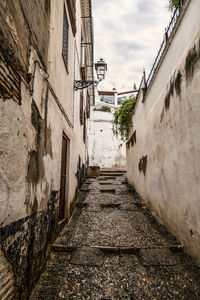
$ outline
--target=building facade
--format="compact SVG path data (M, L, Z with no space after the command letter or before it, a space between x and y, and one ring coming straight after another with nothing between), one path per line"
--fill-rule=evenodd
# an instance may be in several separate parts
M89 135L88 149L89 153L89 166L98 166L102 168L125 169L126 167L126 150L125 143L114 136L112 131L113 123L113 115L116 109L118 108L117 103L117 94L116 90L112 91L98 91L97 101L95 106L91 106L91 114L89 122L89 127L88 131Z
M90 103L94 102L93 87L80 91L74 91L74 81L81 79L93 80L93 38L91 0L62 0L58 1L44 0L12 1L1 1L0 6L0 173L0 260L2 267L0 274L0 299L10 299L15 294L16 299L28 299L29 294L35 283L50 251L50 246L59 229L59 225L69 219L74 205L76 193L83 180L88 161L87 138L87 124L90 112Z

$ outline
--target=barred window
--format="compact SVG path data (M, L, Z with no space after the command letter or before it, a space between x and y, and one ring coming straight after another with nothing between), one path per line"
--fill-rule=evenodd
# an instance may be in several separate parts
M90 118L90 96L88 92L87 91L86 105L86 114L87 118Z
M83 108L84 110L83 106L84 100L83 91L81 91L80 94L80 124L83 125L84 121L84 111Z
M64 6L63 24L63 35L62 52L63 58L66 66L67 68L68 62L68 39L69 25L68 23L66 11Z
M86 140L86 116L84 112L83 119L83 141L85 144Z
M67 4L68 8L69 16L71 23L73 35L75 36L77 30L76 27L76 0L67 0Z

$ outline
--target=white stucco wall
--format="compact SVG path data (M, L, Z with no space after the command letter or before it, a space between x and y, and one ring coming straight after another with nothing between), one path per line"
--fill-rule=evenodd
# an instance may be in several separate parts
M200 145L199 117L200 113L200 58L200 20L199 16L200 6L199 0L192 0L187 9L183 19L174 37L148 93L144 104L140 96L138 100L133 118L133 127L132 132L136 131L136 141L127 148L127 168L128 180L130 184L134 185L136 189L161 222L165 224L178 238L184 245L187 251L192 255L200 262L200 204L199 200L200 190L200 161L199 157ZM195 44L196 58L192 57L191 53L193 53ZM177 76L180 71L181 77L179 86ZM145 156L147 164L145 169ZM180 94L177 88L180 86Z
M99 166L102 168L122 168L122 169L126 167L126 156L125 143L124 143L113 136L112 128L113 112L109 113L110 112L93 111L94 107L91 107L91 115L89 123L89 141L88 145L89 157L89 165L94 166Z

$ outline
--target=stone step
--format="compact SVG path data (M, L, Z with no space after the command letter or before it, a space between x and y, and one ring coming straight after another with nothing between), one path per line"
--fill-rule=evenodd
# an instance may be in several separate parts
M138 254L140 251L145 252L143 251L153 250L151 251L158 250L164 250L166 249L171 251L174 253L184 253L184 249L183 245L179 244L175 244L173 245L169 245L163 246L153 245L145 247L135 247L115 246L98 246L100 245L88 247L86 248L90 249L98 249L106 253L125 254ZM53 245L53 250L56 252L72 252L78 249L84 248L86 247L79 247L71 246L55 243Z
M111 176L115 178L115 177L119 177L123 175L123 173L114 173L102 172L101 171L100 176Z
M101 169L100 174L105 173L114 174L118 173L116 174L125 174L128 172L121 170L102 170Z

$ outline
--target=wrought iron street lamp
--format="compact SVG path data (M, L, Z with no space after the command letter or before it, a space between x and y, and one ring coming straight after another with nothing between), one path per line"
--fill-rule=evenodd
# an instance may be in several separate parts
M97 77L98 81L90 80L75 80L74 83L74 89L77 90L81 90L88 87L93 84L97 85L97 84L105 78L105 74L107 70L107 65L103 59L102 58L96 63L95 64L95 68L97 75Z
M99 81L103 80L105 78L105 74L107 70L107 65L103 59L102 58L98 61L97 62L96 64L95 62L95 68L97 75L97 79L98 77Z

